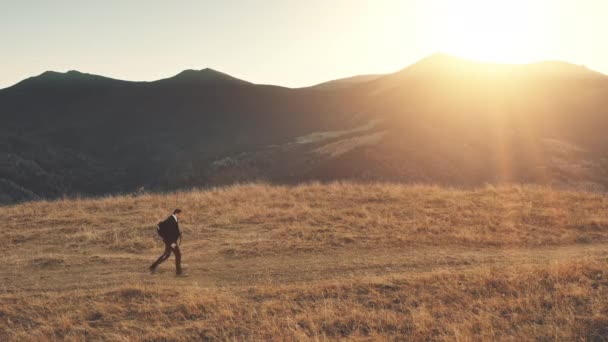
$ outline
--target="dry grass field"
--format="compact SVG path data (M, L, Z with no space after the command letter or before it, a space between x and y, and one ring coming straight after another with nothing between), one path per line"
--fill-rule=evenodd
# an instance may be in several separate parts
M273 340L286 341L299 340L496 341L608 341L608 196L599 194L561 191L538 187L487 187L472 191L423 186L335 183L294 186L245 185L164 195L156 194L33 202L0 208L2 260L0 264L0 341L98 341ZM149 275L146 269L162 251L162 244L155 238L154 225L177 206L182 208L183 258L189 277L174 277L173 258L161 266L159 274Z

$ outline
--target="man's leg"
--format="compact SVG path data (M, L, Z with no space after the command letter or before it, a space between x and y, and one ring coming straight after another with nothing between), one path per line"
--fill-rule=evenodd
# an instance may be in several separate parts
M176 243L174 248L173 246L172 249L172 250L175 255L176 273L177 275L181 275L182 274L181 263L181 252L178 245Z
M172 251L172 249L170 245L165 243L165 250L161 256L150 266L150 270L154 272L158 266L160 264L165 261L169 258Z

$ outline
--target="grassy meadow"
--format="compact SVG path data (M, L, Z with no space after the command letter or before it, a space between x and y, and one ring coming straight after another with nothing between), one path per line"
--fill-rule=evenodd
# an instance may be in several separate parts
M0 341L207 341L308 340L399 341L608 341L608 196L601 194L558 190L531 186L486 187L474 190L395 184L314 183L296 186L252 184L165 194L146 194L30 202L0 208L2 261L0 265ZM181 219L183 262L189 277L174 277L173 257L162 265L158 274L148 275L147 268L162 252L162 243L155 238L155 224L177 207L185 210Z

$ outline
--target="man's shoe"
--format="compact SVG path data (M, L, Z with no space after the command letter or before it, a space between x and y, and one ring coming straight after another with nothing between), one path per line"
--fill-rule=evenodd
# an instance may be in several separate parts
M188 274L182 271L178 272L176 272L176 277L187 277L188 275Z
M149 268L150 274L156 274L157 272L157 266L150 266Z

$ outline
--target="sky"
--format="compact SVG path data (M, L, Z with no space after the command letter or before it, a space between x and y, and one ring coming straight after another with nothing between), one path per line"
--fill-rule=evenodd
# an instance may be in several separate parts
M523 63L544 60L564 60L608 74L608 45L605 41L608 30L608 0L513 0L509 1L483 0L222 0L215 1L119 0L91 1L87 0L0 0L0 89L48 70L61 71L76 70L125 80L146 81L170 77L185 69L212 68L255 83L300 87L352 75L395 72L437 51L478 60L512 63Z

